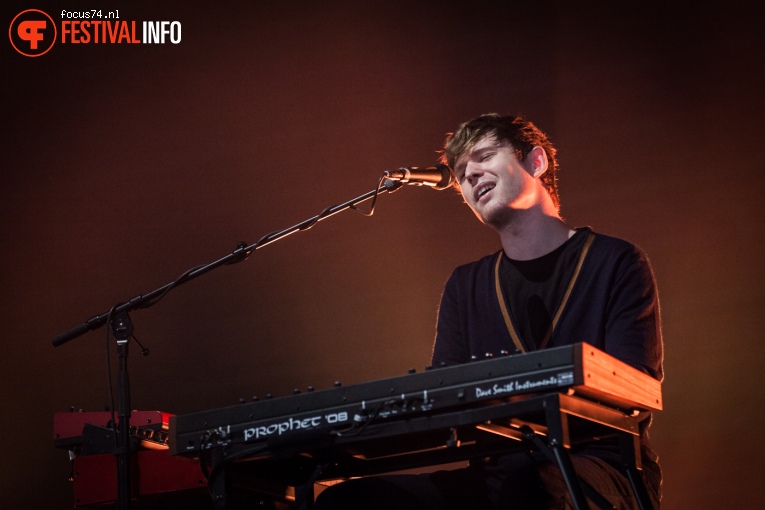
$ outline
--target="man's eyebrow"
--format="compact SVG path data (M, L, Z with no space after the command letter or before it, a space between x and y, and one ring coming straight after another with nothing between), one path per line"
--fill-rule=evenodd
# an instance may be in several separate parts
M458 172L463 169L468 161L473 158L478 157L486 152L498 149L504 145L504 144L498 141L493 141L492 143L483 147L476 149L475 145L463 153L454 164L454 171Z
M463 156L467 159L483 154L486 152L495 150L500 147L500 144L495 144L487 145L478 149L474 147L467 151Z
M482 147L478 149L474 149L470 151L470 155L479 154L481 154L487 151L495 150L499 147L498 143L497 145L490 145Z

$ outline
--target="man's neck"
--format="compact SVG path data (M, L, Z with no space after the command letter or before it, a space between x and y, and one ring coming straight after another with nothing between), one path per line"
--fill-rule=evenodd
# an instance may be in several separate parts
M532 209L524 211L519 211L512 221L497 229L505 254L512 259L519 260L531 260L547 254L559 247L573 234L573 230L563 222L557 213L543 212L538 209Z

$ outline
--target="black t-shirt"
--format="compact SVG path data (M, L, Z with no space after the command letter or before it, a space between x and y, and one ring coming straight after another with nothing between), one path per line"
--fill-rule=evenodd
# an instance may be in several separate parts
M514 326L527 352L540 348L548 333L553 319L561 304L563 297L575 270L580 254L589 231L583 228L556 249L540 258L523 261L511 259L503 254L499 267L500 285Z

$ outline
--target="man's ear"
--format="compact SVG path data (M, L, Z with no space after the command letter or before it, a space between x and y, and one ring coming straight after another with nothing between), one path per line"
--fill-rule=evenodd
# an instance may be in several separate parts
M539 146L535 146L528 154L526 158L527 168L530 174L535 178L541 177L548 169L548 159L545 150Z

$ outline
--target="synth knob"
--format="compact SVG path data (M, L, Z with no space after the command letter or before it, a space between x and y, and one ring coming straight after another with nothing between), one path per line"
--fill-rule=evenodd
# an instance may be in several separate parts
M273 397L273 395L269 393L267 394L266 394L265 398L268 399L272 399Z
M424 368L426 369L424 370L429 371L433 369L433 366L431 365L429 365Z
M294 395L300 394L300 390L296 388L292 390Z
M257 395L253 395L251 400L253 401L251 402L255 402L259 401L259 397Z
M493 357L493 353L492 353L486 352L488 353L485 353L484 357L487 359L489 359Z
M239 398L239 402L240 404L244 404L245 403L245 399L243 398Z
M457 435L457 432L455 428L450 428L449 435L446 441L446 448L455 448L460 446L460 441Z
M314 387L312 386L308 386L307 389L308 392L312 392L314 391Z
M478 357L475 355L471 355L470 360L473 361L477 361Z
M339 381L335 381L334 383L334 387L341 387L342 385L343 384Z
M505 350L507 349L503 349L499 351L501 356L505 356L509 355L509 351Z
M416 369L414 368L409 368L408 373L410 374L414 374L416 373Z

